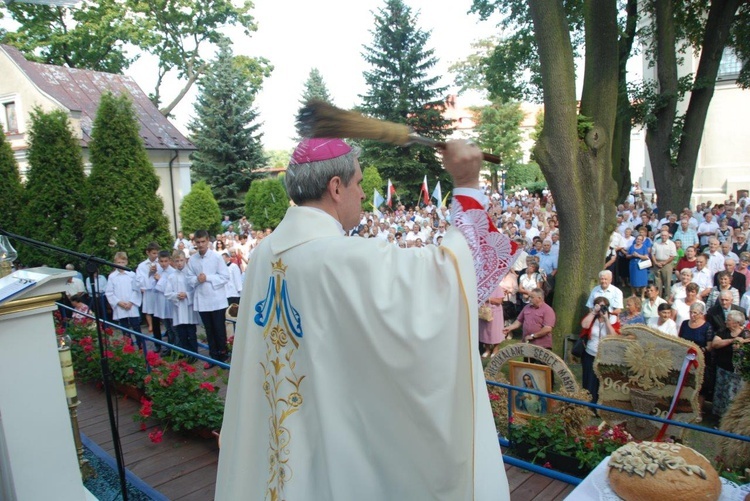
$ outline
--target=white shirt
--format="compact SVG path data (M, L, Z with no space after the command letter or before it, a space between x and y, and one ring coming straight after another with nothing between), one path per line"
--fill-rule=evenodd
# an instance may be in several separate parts
M193 306L195 311L202 312L214 311L228 308L225 290L225 285L229 279L228 270L223 258L213 250L208 249L202 257L199 252L191 256L185 269L188 277L188 283L194 292L194 299ZM206 281L202 283L198 282L197 276L202 273L206 274Z
M659 325L658 322L659 318L657 317L649 320L647 325L668 335L677 336L677 326L675 321L671 319L667 319L663 324Z
M239 297L241 293L242 289L242 281L241 272L238 266L235 263L231 262L227 267L229 278L225 286L226 294L226 298L235 297Z
M168 277L174 272L174 268L167 266L167 268L163 268L159 265L157 265L157 274L159 274L159 279L153 287L153 294L154 306L153 315L160 319L172 319L171 304L166 298L164 293L167 283Z
M724 270L725 268L724 262L725 258L723 254L719 251L707 254L708 260L706 268L708 269L711 275L711 280L713 280L713 276L717 273Z
M199 323L199 317L192 307L193 301L193 291L188 285L188 280L185 267L183 270L175 270L168 277L164 293L167 300L172 303L172 315L173 325L191 324L195 325ZM187 297L183 299L179 299L178 294L185 291Z
M696 283L700 288L700 292L708 288L709 289L713 287L712 273L710 271L707 266L700 271L698 271L696 267L692 268L693 275L692 282Z
M135 273L129 271L115 270L109 275L105 292L106 297L112 308L113 312L113 319L118 320L130 317L140 317L139 307L141 303L142 295L140 292L140 285ZM123 308L117 304L122 301L127 301L133 304L130 310Z
M586 351L589 355L596 356L600 340L608 335L608 331L605 324L605 321L598 319L594 319L591 329L590 337L586 345ZM615 315L610 315L610 323L613 324L617 323L620 319ZM612 289L612 286L608 287Z
M610 304L610 308L614 310L623 308L623 295L621 290L615 286L610 284L606 290L601 288L601 286L597 286L593 288L585 305L589 308L593 308L593 302L598 297L603 297L607 298Z

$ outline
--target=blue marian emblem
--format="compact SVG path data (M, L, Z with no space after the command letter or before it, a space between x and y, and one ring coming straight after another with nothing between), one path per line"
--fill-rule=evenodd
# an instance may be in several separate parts
M303 335L300 316L296 309L292 306L289 297L287 283L284 277L286 268L280 261L273 263L273 274L269 279L267 291L265 298L257 303L255 307L256 314L254 320L258 326L265 327L274 315L275 317L275 322L286 324L290 331L300 339Z

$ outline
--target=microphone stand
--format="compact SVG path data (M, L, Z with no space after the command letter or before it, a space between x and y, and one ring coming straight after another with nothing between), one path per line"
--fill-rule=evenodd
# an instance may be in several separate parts
M106 338L100 321L101 317L98 286L98 279L94 280L94 273L98 272L99 264L132 272L131 268L124 267L89 254L81 253L15 234L0 228L0 234L34 247L74 257L84 261L86 270L94 298L94 314L97 330L97 335L99 344L100 362L109 418L110 427L112 436L122 499L124 501L128 499L124 459L114 408L112 392L112 376L110 371L108 358L104 355Z

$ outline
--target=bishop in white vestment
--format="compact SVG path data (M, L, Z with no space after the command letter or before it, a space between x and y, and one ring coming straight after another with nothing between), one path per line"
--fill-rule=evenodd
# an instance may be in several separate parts
M256 248L248 268L238 319L223 427L216 493L217 500L410 500L509 500L509 490L477 347L477 304L489 295L510 266L517 249L493 227L483 208L484 195L469 186L477 181L482 152L464 141L448 142L443 162L455 180L453 224L440 245L402 250L383 240L345 237L343 231L355 226L363 194L359 184L362 177L355 153L341 140L314 139L303 141L294 154L287 178L287 191L299 206L290 208L278 228ZM353 177L337 174L327 183L320 202L298 203L298 175L306 169L339 168L343 159L355 165Z

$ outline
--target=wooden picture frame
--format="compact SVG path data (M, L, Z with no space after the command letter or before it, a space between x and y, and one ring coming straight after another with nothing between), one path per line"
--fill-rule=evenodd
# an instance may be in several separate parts
M550 367L545 365L514 361L509 362L509 379L511 385L521 387L529 387L545 393L552 393L552 372ZM513 391L512 404L513 415L517 414L524 417L538 417L546 414L549 406L548 399L534 395L518 391Z

